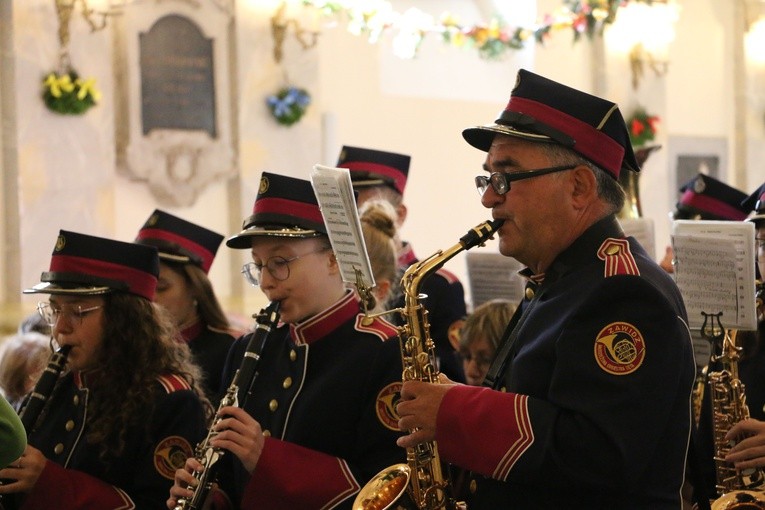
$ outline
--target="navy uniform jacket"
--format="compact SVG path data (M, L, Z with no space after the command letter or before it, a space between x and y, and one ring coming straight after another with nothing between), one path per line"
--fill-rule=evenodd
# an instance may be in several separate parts
M449 339L451 336L458 343L460 330L467 314L463 286L456 275L443 268L424 278L419 292L427 296L422 302L428 312L428 321L430 325L430 334L435 346L435 353L439 362L439 370L452 380L458 382L465 382L463 367ZM404 243L404 250L399 256L398 260L400 276L413 264L418 262L410 243ZM404 306L405 301L402 291L399 287L396 295L392 299L393 308L399 308ZM405 321L402 316L396 315L391 317L391 321L398 325L403 325Z
M349 293L327 310L298 325L281 325L267 337L260 359L253 389L244 407L261 425L267 438L258 465L250 477L233 454L223 458L233 463L233 485L229 466L223 463L219 475L220 483L234 502L242 500L236 508L274 510L349 509L358 490L383 468L405 461L405 451L394 443L399 435L395 405L399 399L402 375L401 354L394 327L384 320L376 319L366 325L355 293ZM245 335L234 344L226 371L230 379L239 366L250 335Z
M68 373L53 394L37 428L29 435L29 444L41 450L48 461L32 492L26 497L21 508L25 510L49 509L66 510L156 510L165 507L176 469L182 468L187 457L193 454L193 446L207 434L203 405L197 396L182 377L172 375L163 376L157 380L153 410L147 409L145 419L149 423L147 436L143 427L128 430L124 452L119 458L109 457L105 460L99 458L100 445L88 443L86 437L87 427L84 419L89 410L90 387L97 383L108 384L108 380L93 381L79 373Z
M540 284L530 286L512 323L514 329L500 350L489 375L496 374L495 387L456 386L447 392L438 413L436 438L443 460L471 469L469 510L586 508L591 509L680 509L680 493L691 424L690 397L695 370L692 347L683 301L673 281L646 253L633 238L625 238L613 215L593 225L552 263Z
M181 335L188 344L193 356L194 361L201 367L204 378L203 388L208 399L215 408L222 395L221 380L228 353L235 338L228 333L212 329L200 320L190 327L183 330Z

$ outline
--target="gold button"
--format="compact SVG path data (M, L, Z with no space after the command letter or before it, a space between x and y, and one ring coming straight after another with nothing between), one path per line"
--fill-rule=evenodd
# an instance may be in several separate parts
M295 361L297 358L297 354L295 350L293 349L292 349L289 354L290 358L291 361Z
M54 451L55 454L59 455L63 452L64 448L64 444L60 443L55 446Z
M474 479L473 478L470 482L469 487L470 492L474 495L477 489L477 481Z
M73 398L73 403L76 407L79 403L79 396L77 395L76 394Z
M269 409L273 412L278 408L278 404L277 400L274 399L269 402Z
M271 435L271 434L270 430L264 430L263 432L263 436L268 437L272 436Z
M605 250L607 255L614 255L618 254L620 250L620 246L617 244L613 244L609 246Z
M530 287L527 287L525 290L525 297L529 300L533 299L535 294L534 290Z
M500 392L507 392L507 388L504 386L500 388Z
M291 377L288 377L284 379L283 384L283 388L286 389L290 388L292 384L292 380Z
M75 424L73 420L70 420L66 422L65 427L66 431L72 431L74 427Z

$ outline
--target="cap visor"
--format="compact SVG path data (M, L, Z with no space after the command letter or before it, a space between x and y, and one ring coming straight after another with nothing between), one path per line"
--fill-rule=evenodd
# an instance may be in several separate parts
M254 227L241 231L240 233L229 238L226 242L227 247L237 249L249 249L252 247L251 240L252 237L278 237L301 238L317 237L324 234L315 230L301 229L296 227L276 229L272 228Z
M488 151L496 135L499 134L511 136L539 142L550 142L554 141L547 136L518 130L510 126L495 124L490 125L478 126L464 129L462 133L464 139L472 146L488 153Z
M42 282L30 288L23 290L24 294L44 293L62 295L98 295L107 293L113 290L109 287L99 286L77 287L64 287L58 284L46 282Z

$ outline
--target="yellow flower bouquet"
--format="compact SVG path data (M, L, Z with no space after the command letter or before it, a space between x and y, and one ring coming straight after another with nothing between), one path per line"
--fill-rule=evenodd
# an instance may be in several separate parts
M101 97L101 92L95 87L95 78L81 79L75 71L71 70L65 73L50 72L43 80L43 90L42 97L47 107L55 113L77 115L82 114L97 103Z

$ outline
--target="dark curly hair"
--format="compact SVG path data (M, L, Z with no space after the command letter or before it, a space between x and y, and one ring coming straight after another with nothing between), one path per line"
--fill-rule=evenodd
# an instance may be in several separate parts
M88 443L100 445L100 457L121 455L125 449L126 431L136 426L143 427L148 434L148 424L145 416L153 412L156 392L161 391L156 381L159 376L172 373L180 376L188 382L205 406L208 423L212 416L212 408L201 388L201 370L193 363L190 351L185 343L179 341L178 333L167 313L159 306L143 298L130 294L116 292L105 295L103 322L103 338L96 362L108 379L108 383L99 385L91 389L91 411L87 415Z

